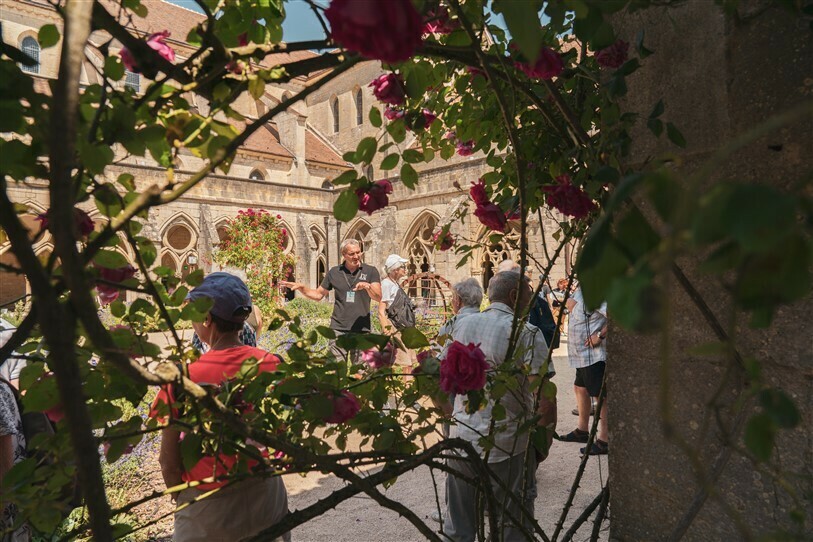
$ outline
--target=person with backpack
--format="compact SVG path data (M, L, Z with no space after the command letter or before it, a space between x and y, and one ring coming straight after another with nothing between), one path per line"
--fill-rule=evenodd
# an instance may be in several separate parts
M405 265L410 261L395 254L390 254L387 258L384 265L385 278L381 282L381 300L378 306L378 311L382 332L389 334L393 334L407 327L413 327L415 323L414 308L412 302L399 284L406 274L406 269Z
M13 465L26 458L26 445L21 414L15 393L8 381L4 377L0 383L0 486ZM17 508L13 504L6 502L2 491L0 492L0 541L5 542L25 542L30 540L30 531L27 523L13 530Z
M171 496L179 508L175 512L174 542L185 542L219 540L240 540L254 535L280 521L288 512L287 493L281 477L258 474L229 484L228 477L240 463L240 455L230 453L204 454L195 465L185 469L182 459L180 443L184 437L180 427L168 424L162 431L159 461L164 480L168 488L187 483L202 482ZM192 301L204 297L212 300L212 307L203 322L193 322L193 326L203 342L210 346L209 350L188 366L189 378L199 384L220 385L237 375L247 360L257 360L259 372L274 372L280 361L278 357L263 350L242 344L239 334L253 306L247 286L240 278L218 271L207 276L200 285L188 294L187 300ZM162 420L171 411L176 413L178 398L172 385L161 388L153 405L151 416ZM257 461L243 457L250 469L257 466ZM290 532L280 538L290 541Z

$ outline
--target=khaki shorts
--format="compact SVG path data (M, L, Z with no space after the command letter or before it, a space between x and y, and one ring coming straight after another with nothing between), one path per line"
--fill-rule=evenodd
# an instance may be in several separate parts
M246 479L226 487L207 497L191 504L187 507L175 513L175 525L173 538L174 542L233 542L256 534L280 521L288 512L287 492L280 477ZM207 492L191 488L182 491L178 498L178 505L191 502ZM289 532L273 541L290 542L291 537Z

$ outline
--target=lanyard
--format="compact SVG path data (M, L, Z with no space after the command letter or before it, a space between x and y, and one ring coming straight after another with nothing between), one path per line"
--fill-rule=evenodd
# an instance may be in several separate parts
M340 271L346 283L347 283L348 289L352 291L358 280L362 266L360 265L358 269L357 268L358 276L355 276L352 285L351 284L347 277L347 273L340 268ZM345 268L346 269L343 265L341 266ZM349 274L353 275L353 273Z

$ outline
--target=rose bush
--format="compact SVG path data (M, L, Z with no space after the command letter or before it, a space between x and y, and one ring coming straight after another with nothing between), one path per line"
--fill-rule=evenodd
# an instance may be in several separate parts
M331 38L337 43L368 58L381 60L385 62L396 63L409 59L421 43L423 28L421 17L410 0L392 0L374 3L364 0L333 0L324 14L331 26Z
M146 43L149 47L156 51L159 56L170 62L175 62L175 51L166 43L166 39L172 34L167 30L152 34L147 38ZM134 73L141 73L136 59L126 47L121 49L120 54L121 59L127 69Z
M392 185L389 180L380 180L372 183L368 186L357 189L356 193L359 199L359 210L365 212L369 215L378 210L385 207L389 204L389 200L388 195L392 193L393 189Z

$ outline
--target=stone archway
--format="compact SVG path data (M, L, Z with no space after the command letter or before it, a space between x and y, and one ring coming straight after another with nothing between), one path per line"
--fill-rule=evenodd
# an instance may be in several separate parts
M405 237L402 246L401 253L408 261L407 274L411 276L419 274L434 273L435 269L434 262L434 245L432 237L438 223L438 216L428 211L424 211L414 220ZM425 278L418 282L410 284L407 294L411 297L429 297L431 287Z

